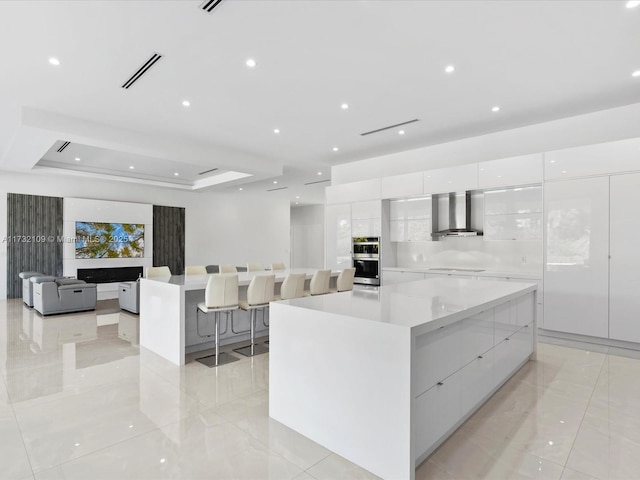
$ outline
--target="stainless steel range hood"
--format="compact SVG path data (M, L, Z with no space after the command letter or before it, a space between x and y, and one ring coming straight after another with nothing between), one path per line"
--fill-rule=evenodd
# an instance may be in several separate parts
M443 194L433 195L434 204L438 205L438 209L442 212L435 218L434 229L439 229L431 235L435 239L442 237L465 237L482 235L482 231L477 230L472 228L471 213L472 191L467 191L463 192L454 192ZM446 214L448 214L448 224L445 223ZM438 218L442 221L438 222Z

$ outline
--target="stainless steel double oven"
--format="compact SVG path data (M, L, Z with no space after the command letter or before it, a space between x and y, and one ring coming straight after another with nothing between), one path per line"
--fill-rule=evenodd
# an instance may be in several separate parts
M380 285L380 237L354 237L352 240L352 250L353 266L356 269L355 274L354 283L369 285Z

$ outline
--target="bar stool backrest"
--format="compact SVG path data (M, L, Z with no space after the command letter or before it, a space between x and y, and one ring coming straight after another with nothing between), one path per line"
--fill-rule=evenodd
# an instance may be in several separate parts
M317 270L311 280L310 285L310 295L320 295L329 293L329 287L331 270Z
M302 273L298 273L296 274L292 273L287 275L281 286L281 298L282 300L298 298L304 296L304 286L306 274Z
M353 285L355 273L356 268L346 268L340 272L337 278L337 292L350 291L353 289Z
M171 276L172 275L170 270L168 266L160 266L158 267L147 267L147 278Z
M185 275L205 275L207 274L207 270L205 266L188 266L186 267L185 268Z
M277 270L284 270L286 269L285 264L280 262L276 262L271 264L271 269L272 271Z
M262 264L260 263L248 263L247 266L247 271L249 272L260 271L264 271L264 268Z
M238 275L232 273L228 274L210 275L205 291L205 304L207 308L217 308L238 306Z
M275 274L269 275L255 275L251 281L247 290L247 303L250 305L260 305L267 304L274 299Z
M231 273L237 273L237 269L234 265L222 264L219 267L219 272L220 274Z

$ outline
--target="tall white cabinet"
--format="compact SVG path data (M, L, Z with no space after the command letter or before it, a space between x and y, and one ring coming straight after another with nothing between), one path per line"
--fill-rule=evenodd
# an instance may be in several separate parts
M326 237L325 246L325 258L326 268L335 269L342 269L351 267L352 260L351 255L351 204L336 204L334 205L326 205L325 210L325 233Z
M640 342L640 274L639 270L640 262L640 217L638 210L640 203L640 174L630 174L610 177L610 285L609 326L609 335L611 339L635 342Z
M546 262L544 274L544 329L608 338L609 279L609 177L597 177L545 183L545 219L547 235L546 244Z

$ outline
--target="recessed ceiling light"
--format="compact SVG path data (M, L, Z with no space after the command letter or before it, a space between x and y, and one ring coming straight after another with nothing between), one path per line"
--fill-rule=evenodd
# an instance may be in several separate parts
M299 199L301 197L297 196L296 195L296 199Z
M403 130L399 130L398 133L400 135L404 135L405 133L405 131Z
M333 150L335 152L336 152L340 149L337 147L333 147L332 151Z
M134 168L134 166L128 166L130 167L128 168L133 170Z
M188 100L184 100L183 99L182 104L184 107L188 107L190 106L190 102Z
M296 205L300 204L298 203L300 202L295 202Z
M176 172L175 171L174 176L179 176L179 174L180 173Z
M246 60L246 66L250 68L254 68L256 65L256 61L254 59L250 58Z
M277 184L278 182L279 181L275 180L274 179L273 184Z
M627 1L626 6L626 8L634 8L640 5L640 1Z
M322 172L320 171L317 172L318 175L322 175Z
M493 112L497 112L500 111L500 107L499 106L496 106L492 107L491 111Z
M341 109L345 110L349 108L349 105L346 103L342 103L341 105Z
M280 132L281 131L277 128L272 131L276 134L279 134Z
M80 161L81 159L79 157L75 157L75 161Z
M445 72L447 73L451 73L455 71L455 67L453 65L449 65L445 68Z
M241 187L239 187L239 191L243 191L243 188Z
M568 172L565 170L563 170L562 173L565 174Z
M640 70L637 70L632 73L633 78L634 77L640 77Z
M54 57L50 57L49 59L49 63L56 66L60 65L60 61L56 58Z
M555 163L556 161L555 160L551 160L550 163Z

